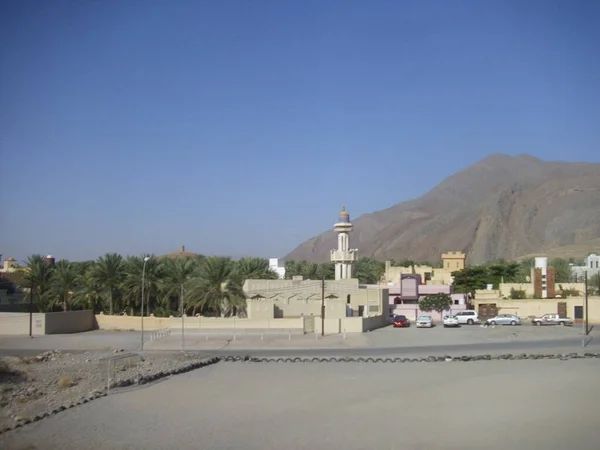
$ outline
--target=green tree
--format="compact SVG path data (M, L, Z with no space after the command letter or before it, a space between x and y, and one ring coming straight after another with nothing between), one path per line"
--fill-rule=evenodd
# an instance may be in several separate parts
M494 288L498 288L501 282L508 283L518 282L517 281L519 273L521 267L519 263L510 261L499 260L491 262L486 265L487 269L487 282L494 284Z
M77 288L80 275L78 266L66 260L60 260L54 267L50 279L50 293L61 305L63 311L67 311L71 297Z
M485 288L490 281L488 270L487 266L467 266L464 270L453 272L451 273L454 278L454 283L453 283L455 292L460 293L467 293L474 294L476 290Z
M27 297L35 303L40 311L46 311L49 307L48 302L47 304L50 287L52 268L41 254L35 254L28 257L26 261L26 266L22 280L22 285L29 290Z
M236 267L235 263L228 257L207 257L203 261L197 268L192 278L188 284L188 306L193 308L193 315L198 310L206 309L222 316L237 314L238 309L243 309L245 306L245 296L242 289L239 274L235 272Z
M551 260L549 265L554 268L555 276L555 283L565 283L570 281L572 277L572 272L571 267L568 261L564 259L560 258L555 258Z
M335 278L335 268L334 264L330 262L322 263L316 263L305 261L295 261L291 260L285 262L286 274L285 279L291 279L295 276L301 276L305 279L319 280L323 278L327 280Z
M144 315L149 315L155 306L163 278L163 260L159 260L151 255L143 255L141 256L129 256L124 262L124 276L119 286L122 292L127 305L131 308L139 303L141 306L142 275L144 282ZM144 257L149 257L148 261L144 261Z
M113 314L113 307L114 295L124 278L125 274L125 265L122 256L115 253L108 253L99 258L93 266L91 275L97 285L102 287L106 291L109 304L109 314Z
M591 295L600 295L600 274L598 273L588 277L588 293Z
M103 302L104 300L104 294L93 275L93 265L90 265L79 277L77 286L73 294L72 299L73 303L96 312Z
M419 308L423 311L436 311L442 315L444 311L448 310L452 304L452 300L450 295L442 293L438 293L427 296L419 302Z
M379 283L385 271L385 263L371 258L363 257L358 259L355 264L353 269L354 273L353 276L359 279L359 282L365 284L372 284Z
M235 263L235 271L244 281L247 279L278 279L278 274L274 271L270 269L268 260L261 258L250 257L252 258L242 258Z
M196 261L189 259L179 259L168 259L163 262L163 276L159 283L159 290L163 295L163 303L166 304L168 310L172 310L170 302L171 298L178 297L178 310L182 315L184 311L184 304L185 286L190 280L196 268ZM182 293L182 286L184 289Z

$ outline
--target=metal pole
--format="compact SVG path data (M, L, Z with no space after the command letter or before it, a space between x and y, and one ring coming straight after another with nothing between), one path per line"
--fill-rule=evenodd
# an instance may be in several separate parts
M144 258L144 263L143 263L141 292L142 301L141 302L141 349L143 352L144 346L144 287L145 269L148 258Z
M584 281L585 283L585 314L584 318L585 326L585 335L587 336L589 332L589 326L588 319L589 321L588 304L588 295L589 297L588 288L588 276L587 271L586 269Z
M324 272L322 276L321 297L322 295L321 302L321 312L322 332L322 336L326 335L325 334L325 285Z
M181 291L180 295L181 301L181 314L182 324L181 322L182 330L182 341L181 343L183 352L185 349L185 336L184 327L185 329L184 322L184 305L183 301L184 291L184 287L182 283L181 287Z
M31 338L33 337L32 332L32 323L33 319L32 315L33 313L33 298L35 285L36 284L32 283L30 295L29 310L29 337Z

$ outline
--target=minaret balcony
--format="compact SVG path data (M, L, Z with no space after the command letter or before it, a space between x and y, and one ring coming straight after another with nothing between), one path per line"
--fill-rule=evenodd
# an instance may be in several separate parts
M355 262L357 259L357 251L355 250L342 251L338 250L331 250L330 254L331 254L330 260L333 262Z

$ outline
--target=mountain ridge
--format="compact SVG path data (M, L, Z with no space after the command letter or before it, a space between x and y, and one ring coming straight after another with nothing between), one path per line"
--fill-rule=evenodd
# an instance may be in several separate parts
M562 246L585 248L587 241L595 249L594 240L600 238L600 163L547 161L528 155L511 156L495 153L449 176L420 197L397 204L385 209L362 215L353 221L354 229L351 235L352 247L359 249L359 255L383 259L437 260L443 252L453 250L465 251L471 264L497 259L515 259L525 255L550 251L556 254ZM336 246L336 235L331 229L308 240L294 249L284 259L304 259L317 262L329 260L329 250Z

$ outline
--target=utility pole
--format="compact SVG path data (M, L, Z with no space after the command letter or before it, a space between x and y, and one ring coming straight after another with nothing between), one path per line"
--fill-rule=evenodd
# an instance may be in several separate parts
M33 282L32 284L30 293L29 312L29 337L31 338L33 337L32 332L32 324L33 316L32 318L33 310L33 297L35 288L35 284Z
M181 309L181 315L182 325L181 323L182 330L181 328L182 335L182 339L181 343L182 347L182 351L185 351L185 344L184 323L184 287L182 283L181 285L180 295Z
M585 335L587 336L589 332L588 313L588 276L587 271L586 269L584 277L585 289L585 314L584 318L585 324Z
M321 312L322 332L322 336L325 336L325 280L324 273L322 274L321 293Z

